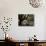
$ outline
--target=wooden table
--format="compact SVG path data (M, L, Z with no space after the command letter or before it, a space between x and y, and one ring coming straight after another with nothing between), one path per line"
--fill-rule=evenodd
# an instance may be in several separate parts
M43 40L35 41L23 40L18 40L13 42L17 43L16 44L16 46L20 46L20 44L24 44L24 46L41 46L45 45L46 46L46 40Z
M22 46L20 45L25 46L41 46L39 45L43 46L46 46L46 40L43 40L35 41L23 40L12 40L10 41L9 39L9 43L12 44L16 45L17 46Z

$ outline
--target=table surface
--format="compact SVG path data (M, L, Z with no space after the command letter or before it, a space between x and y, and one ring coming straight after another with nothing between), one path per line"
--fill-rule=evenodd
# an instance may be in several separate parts
M35 44L35 42L42 43L46 43L46 40L40 40L36 41L32 40L10 40L8 41L15 42L22 42L20 43L25 42L26 43L30 42L34 42ZM5 40L0 40L0 42L7 41Z
M0 40L0 42L4 42L6 40Z
M25 40L13 40L13 42L22 42L20 43L25 42L25 43L29 42L33 42L36 43L34 42L42 43L46 43L46 40L42 40L36 41L31 40L33 41Z

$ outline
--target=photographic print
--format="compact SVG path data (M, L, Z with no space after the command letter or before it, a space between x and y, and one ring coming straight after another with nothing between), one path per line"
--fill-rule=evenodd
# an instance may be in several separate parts
M34 26L34 15L32 14L18 14L18 25L21 26Z
M38 7L42 6L43 2L43 0L29 0L29 4L34 8L38 8Z

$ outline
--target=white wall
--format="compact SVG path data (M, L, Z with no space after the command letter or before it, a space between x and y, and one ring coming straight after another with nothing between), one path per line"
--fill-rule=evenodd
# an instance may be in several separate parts
M13 22L12 22L12 26L9 32L10 34L12 34L13 37L16 37L17 40L27 40L29 37L32 37L35 34L37 35L37 37L39 40L43 40L46 39L45 36L46 33L45 33L45 15L46 15L46 9L45 6L44 7L40 7L40 8L33 8L30 5L28 0L0 0L0 17L6 16L6 17L13 17ZM30 27L20 27L18 26L18 14L34 14L35 17L35 25L34 26L30 26ZM2 36L0 36L0 39L4 38ZM2 31L0 32L0 35L3 35L1 34L2 33ZM1 18L0 18L1 19ZM44 33L45 33L45 34Z

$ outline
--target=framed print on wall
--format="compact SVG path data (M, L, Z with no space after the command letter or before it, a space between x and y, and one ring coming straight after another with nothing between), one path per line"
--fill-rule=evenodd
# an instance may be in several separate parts
M42 6L45 2L45 0L29 0L29 4L34 8L38 8Z
M18 14L18 25L21 26L34 26L34 15L32 14Z

